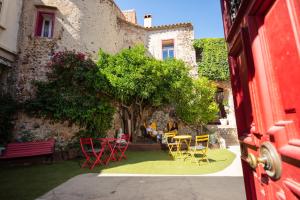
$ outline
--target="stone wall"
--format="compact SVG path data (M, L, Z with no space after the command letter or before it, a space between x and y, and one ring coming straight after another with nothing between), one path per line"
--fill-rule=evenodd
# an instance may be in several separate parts
M147 46L149 51L152 55L154 57L161 60L162 58L162 41L167 40L174 39L174 50L175 58L182 60L194 68L191 69L191 75L195 77L198 73L195 50L193 46L194 34L193 27L191 26L183 27L174 25L174 27L166 28L162 27L162 29L156 28L154 27L148 31L148 42Z
M52 121L48 119L38 118L29 116L23 112L19 112L16 116L15 126L13 131L14 133L14 139L19 140L42 140L50 138L55 138L57 142L57 148L63 148L71 142L73 137L77 132L82 129L74 124L70 124L67 122L61 123Z
M119 33L122 37L120 43L120 49L129 48L133 47L133 46L138 44L142 44L146 46L148 40L147 35L147 30L142 27L129 22L121 18L118 18L118 31Z
M21 16L19 36L19 51L17 67L14 72L14 92L16 99L20 102L33 98L35 93L35 89L32 82L36 80L43 81L47 81L47 73L52 70L46 66L54 52L65 50L74 50L86 53L90 57L96 60L98 52L100 48L106 52L114 54L118 52L122 49L131 47L139 43L145 44L147 39L146 30L141 27L125 21L125 17L113 0L81 1L83 0L24 0L23 12ZM25 130L32 132L35 137L42 137L53 132L61 134L67 139L78 131L78 128L69 127L67 123L52 123L46 120L29 117L23 113L19 113L16 118L14 134L16 135ZM43 38L35 36L36 20L38 11L42 11L55 13L54 31L52 38ZM118 128L118 116L115 115L113 129L108 132L108 135L113 136L115 128Z
M114 54L125 48L132 46L138 43L146 43L146 38L145 29L130 23L126 23L124 15L115 4L112 0L89 1L75 0L24 0L23 12L21 17L19 37L19 52L18 67L16 71L16 96L19 101L23 101L33 96L35 92L32 86L32 80L46 80L46 73L50 71L46 66L52 55L55 51L68 50L74 50L86 53L93 59L97 59L97 54L100 48L106 52ZM42 11L49 11L55 13L54 33L52 38L46 38L36 37L34 34L36 24L37 10Z
M176 117L175 114L174 108L170 107L165 107L162 109L156 110L153 112L147 112L148 116L145 117L148 124L155 122L157 125L157 131L161 131L166 132L167 130L167 126L168 122L176 122L178 126L178 133L181 134L190 134L188 135L196 136L197 134L197 132L195 128L186 124Z
M194 34L192 26L171 26L163 29L153 28L147 29L127 21L125 17L113 0L24 0L21 17L18 44L18 57L17 66L14 72L14 79L13 92L17 100L21 102L34 97L35 93L35 89L32 82L36 80L43 81L47 81L47 73L52 70L46 66L54 52L65 50L75 50L85 53L96 61L99 48L103 49L106 52L114 54L124 48L128 48L141 43L146 46L154 57L161 59L162 48L161 44L161 40L168 39L174 39L175 43L175 54L176 58L181 59L193 67L191 70L192 75L197 74L195 51L192 45ZM62 135L67 139L78 131L78 127L69 127L67 123L59 124L54 124L49 121L42 119L32 118L20 112L17 116L14 133L17 134L25 130L32 132L35 137L43 136L54 131ZM43 11L55 13L54 31L52 38L43 38L35 36L35 32L37 15L37 11ZM113 127L107 134L113 136L121 123L117 113L114 118ZM183 128L182 131L187 132L188 128Z
M227 122L227 127L232 128L236 128L236 120L235 115L234 104L232 90L231 86L230 81L224 81L220 82L217 82L218 87L222 88L224 91L224 100L229 104L225 105L226 109L226 110L227 118L226 116Z
M210 132L214 134L215 134L217 140L219 140L219 138L223 138L225 141L225 145L228 146L234 146L239 145L238 137L237 133L237 129L233 127L224 126L220 125L208 125L207 127Z

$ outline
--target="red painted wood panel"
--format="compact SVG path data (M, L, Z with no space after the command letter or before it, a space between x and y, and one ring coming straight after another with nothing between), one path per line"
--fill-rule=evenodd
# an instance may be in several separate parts
M286 199L291 200L300 199L300 79L300 73L300 0L256 0L242 1L234 21L230 21L230 0L221 0L225 36L229 49L229 59L231 79L233 90L239 138L241 142L244 178L246 187L247 199ZM273 178L261 164L252 169L249 165L248 155L252 154L257 158L261 156L261 149L265 141L275 148L274 152L279 155L280 162L275 166L281 166L282 172L278 178Z

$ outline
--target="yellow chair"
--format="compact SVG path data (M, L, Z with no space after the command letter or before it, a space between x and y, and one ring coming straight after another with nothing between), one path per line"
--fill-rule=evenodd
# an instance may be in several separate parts
M189 150L189 154L191 155L193 161L194 161L200 165L200 161L205 160L206 160L207 163L209 163L209 158L208 160L207 154L209 142L209 135L202 135L200 136L196 136L195 139L195 146L191 146ZM198 161L196 155L198 155L199 156Z
M176 158L178 151L177 152L178 143L176 141L175 142L173 138L176 134L173 132L166 132L168 133L164 133L163 138L164 136L164 140L165 140L169 150L169 154L174 158Z

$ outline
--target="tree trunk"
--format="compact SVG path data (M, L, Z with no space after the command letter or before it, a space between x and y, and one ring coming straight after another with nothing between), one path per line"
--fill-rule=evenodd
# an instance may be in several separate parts
M131 127L131 133L130 137L132 138L132 142L133 142L135 143L137 139L135 132L134 128L135 130L134 121L135 121L134 116L134 106L131 106L130 113Z
M123 105L122 106L123 108L127 108L124 110L126 110L128 114L128 118L130 119L130 127L128 127L132 130L130 130L131 134L130 137L132 138L132 142L136 143L139 134L140 132L140 128L142 124L142 118L144 110L144 109L141 103L136 103L129 106ZM125 116L124 114L123 117ZM127 123L127 118L126 121Z
M134 135L136 139L137 137L137 136L141 134L141 129L143 117L144 112L144 108L142 104L143 103L135 103L137 104L136 109L137 107L137 112L136 110L137 115L135 119L136 119L135 122Z

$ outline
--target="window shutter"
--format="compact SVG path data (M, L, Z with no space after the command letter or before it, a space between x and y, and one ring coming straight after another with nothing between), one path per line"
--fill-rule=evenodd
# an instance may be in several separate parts
M37 17L36 23L35 36L41 36L42 28L43 21L43 17L41 12L38 12Z

